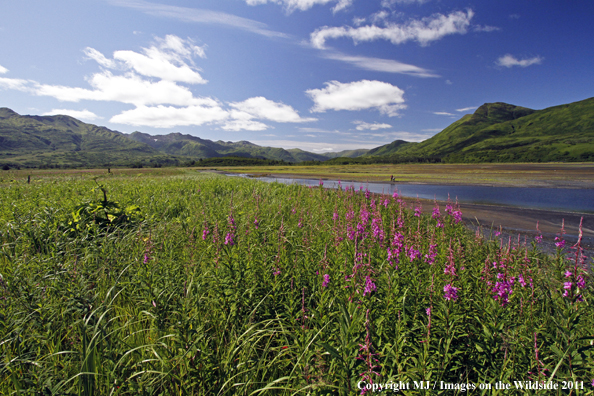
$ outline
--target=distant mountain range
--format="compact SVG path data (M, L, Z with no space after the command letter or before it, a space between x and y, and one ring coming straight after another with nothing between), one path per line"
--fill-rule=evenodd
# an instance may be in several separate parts
M332 163L358 163L424 161L439 162L529 162L570 161L594 161L594 97L578 102L552 107L538 111L504 103L487 103L478 108L473 115L466 115L431 138L419 143L400 140L369 150L348 150L337 153L316 154L297 149L285 149L259 146L247 141L231 142L213 141L179 133L152 135L140 132L126 134L83 122L65 115L47 116L22 116L7 108L0 108L0 167L80 167L181 165L207 158L234 157L290 162L325 161Z

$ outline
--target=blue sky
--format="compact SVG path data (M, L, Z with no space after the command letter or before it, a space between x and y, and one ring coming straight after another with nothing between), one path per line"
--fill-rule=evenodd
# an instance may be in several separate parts
M152 134L187 133L206 139L232 141L247 140L261 145L303 149L316 152L375 147L399 139L421 142L486 102L505 102L537 109L594 97L594 44L594 1L522 0L473 1L441 0L173 0L165 2L138 0L25 0L0 2L0 107L8 107L21 114L66 114L128 134L136 130Z

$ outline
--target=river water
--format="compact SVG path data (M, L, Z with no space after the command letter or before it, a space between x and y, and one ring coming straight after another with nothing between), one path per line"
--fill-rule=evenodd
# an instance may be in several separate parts
M340 182L336 180L323 180L325 188L344 188L353 187L357 190L368 190L373 193L393 194L396 190L401 196L408 197L444 201L449 198L464 203L485 204L571 212L594 213L594 189L535 188L509 187L498 187L467 185L394 184L366 182ZM287 184L299 184L309 186L319 186L319 180L314 179L260 177L256 179L267 182L277 182ZM227 174L230 176L249 177L245 174Z

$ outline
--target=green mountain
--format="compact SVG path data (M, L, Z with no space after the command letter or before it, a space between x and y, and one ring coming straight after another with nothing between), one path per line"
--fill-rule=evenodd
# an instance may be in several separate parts
M411 143L405 144L397 141L370 151L365 156L376 155L399 158L439 158L444 162L541 162L564 161L594 161L594 97L582 101L548 108L541 110L535 110L503 103L487 103L478 108L474 114L466 115L446 128L435 136L420 143Z
M281 160L287 162L318 161L325 161L327 157L297 149L286 150L281 148L267 147L262 147L247 141L232 142L216 141L217 142L188 135L183 135L179 133L172 133L165 135L151 135L139 132L135 132L127 136L132 140L146 144L160 152L172 155L178 155L195 158L208 158L230 156L236 157L255 158L275 160Z
M174 159L169 156L164 156L149 146L130 140L125 134L82 122L74 118L64 115L48 116L22 116L7 108L0 108L0 164L30 167L59 166L71 167L76 166L111 166L138 161L157 161L161 163L168 163Z
M223 157L237 157L291 162L314 161L325 161L327 157L297 149L286 150L281 148L264 147L245 141L236 142L212 141L178 133L154 136L139 132L128 135L91 124L85 123L69 116L62 115L50 116L40 116L20 115L9 108L0 108L0 167L98 167L121 166L149 166L174 165L192 162L199 159Z
M322 155L330 159L335 158L340 158L338 157L347 158L354 158L359 157L365 154L370 150L367 149L356 149L352 150L346 150L339 152L333 152L325 153Z

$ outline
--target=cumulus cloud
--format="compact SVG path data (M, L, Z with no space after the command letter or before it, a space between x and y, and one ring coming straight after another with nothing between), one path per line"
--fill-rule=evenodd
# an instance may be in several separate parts
M294 123L316 121L316 118L301 118L296 110L289 106L282 103L278 103L263 97L253 97L241 102L230 103L230 106L255 118L264 119L276 122L285 123L289 122Z
M366 41L372 41L380 39L387 40L396 45L404 43L408 41L417 41L420 45L425 46L448 35L455 34L465 34L473 16L474 12L470 9L465 12L460 11L454 12L448 15L439 14L435 14L429 17L418 20L412 20L404 24L386 23L385 27L381 27L374 25L367 25L354 28L349 26L341 27L330 27L326 26L316 30L310 36L311 44L315 47L321 49L325 49L325 44L328 39L335 39L343 37L351 38L355 44Z
M324 5L330 3L336 3L332 10L335 12L345 9L351 5L352 5L353 0L246 0L246 3L253 6L262 4L271 3L283 5L288 13L290 13L296 10L304 11L309 9L318 4Z
M403 63L393 60L360 56L351 56L335 52L322 55L326 58L341 61L354 65L356 67L367 70L394 73L405 74L418 77L440 77L431 71L417 66Z
M210 106L206 105L194 105L180 108L178 107L158 105L159 106L148 106L140 105L134 109L125 111L111 118L109 122L138 126L150 126L158 128L170 128L176 126L189 126L193 125L197 126L225 120L229 117L229 113L221 107L217 105Z
M316 121L316 118L304 118L291 106L262 97L253 97L240 102L225 104L216 98L195 96L188 86L181 84L202 84L206 82L198 73L193 63L193 57L205 57L204 47L197 46L190 40L184 40L176 36L169 35L164 38L156 38L154 44L141 52L127 51L115 51L111 60L95 49L88 47L83 51L86 57L97 62L102 70L86 78L90 88L45 84L32 81L0 77L0 88L24 91L39 96L48 96L64 102L79 102L85 100L119 102L135 106L112 117L109 122L138 126L148 126L158 128L169 128L177 126L188 126L213 125L229 131L249 130L253 132L272 128L261 121L269 121L283 123L300 123ZM87 110L81 111L57 109L51 113L63 113L80 119L93 120L99 117Z
M380 129L384 129L391 128L392 126L388 124L383 123L381 124L376 122L372 124L371 123L367 123L363 121L353 121L352 123L356 125L356 129L360 131L366 130L370 130L375 131Z
M343 83L336 81L325 82L326 87L322 89L315 89L307 90L306 93L314 102L314 107L310 110L313 112L324 112L328 110L348 110L352 111L376 108L383 114L390 116L399 116L399 110L406 108L405 101L403 97L404 91L397 87L385 82L377 81L363 80L349 83Z
M92 121L103 118L86 109L82 110L60 109L52 109L52 110L41 115L65 115L73 117L81 120L88 121Z
M498 59L495 63L499 66L510 68L515 66L526 67L535 64L541 64L544 58L538 56L519 60L510 54L506 54Z

